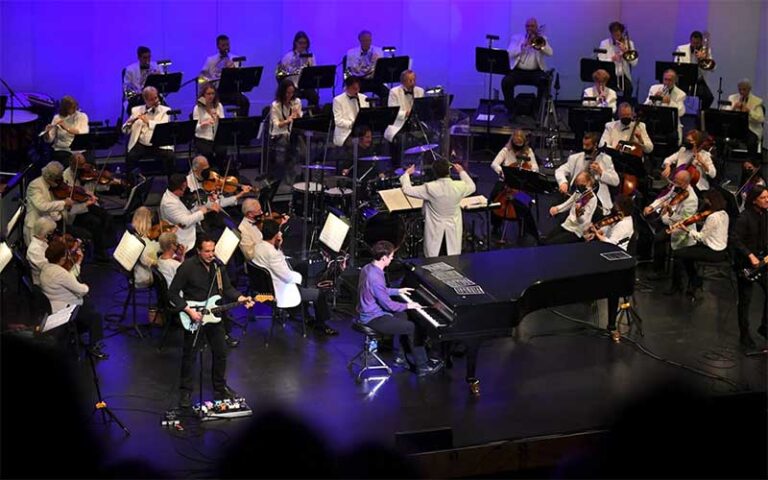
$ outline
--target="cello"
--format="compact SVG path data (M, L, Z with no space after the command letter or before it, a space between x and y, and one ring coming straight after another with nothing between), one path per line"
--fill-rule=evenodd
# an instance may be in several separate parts
M514 203L517 195L520 191L505 184L501 191L493 198L493 203L498 203L501 205L492 211L493 215L505 220L517 220L518 217ZM517 162L518 163L512 166L523 170L532 170L530 159L528 156L520 155Z
M620 153L634 157L638 159L642 160L644 153L642 146L637 142L634 141L636 130L640 122L640 116L639 113L636 117L635 122L630 132L629 139L626 141L619 141L617 149ZM637 188L637 184L638 180L637 176L625 172L623 175L621 187L621 193L626 196L632 196L635 192Z

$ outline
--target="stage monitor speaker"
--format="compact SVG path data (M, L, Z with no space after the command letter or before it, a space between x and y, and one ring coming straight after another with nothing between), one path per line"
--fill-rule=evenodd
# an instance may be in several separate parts
M441 450L453 449L453 432L451 427L441 427L439 428L415 431L399 432L395 432L395 440L396 448L402 453L407 455L427 452Z

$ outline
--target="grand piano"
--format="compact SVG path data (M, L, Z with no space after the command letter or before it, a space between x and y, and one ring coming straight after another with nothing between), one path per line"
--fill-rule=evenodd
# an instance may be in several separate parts
M411 319L426 329L430 337L440 342L459 341L467 346L467 364L466 379L473 394L479 394L479 380L476 375L478 350L483 340L509 335L528 313L539 309L606 298L615 298L632 295L634 289L636 260L618 247L602 242L583 243L518 249L510 249L424 259L410 259L406 263L409 267L402 286L415 288L410 298L427 308L408 311Z

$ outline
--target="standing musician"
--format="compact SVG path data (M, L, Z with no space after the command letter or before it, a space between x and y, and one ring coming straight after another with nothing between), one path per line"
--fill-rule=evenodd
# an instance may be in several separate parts
M681 53L683 56L676 57L678 63L696 63L701 64L702 59L712 58L711 49L709 45L704 46L704 35L699 31L692 31L689 43L677 46L676 53ZM700 110L708 109L714 101L713 95L706 81L706 71L700 67L698 69L698 78L695 86L696 96L700 99L701 105Z
M673 251L672 284L670 289L667 293L672 294L682 291L682 273L684 268L688 278L688 286L685 292L695 300L697 290L701 290L703 281L696 269L696 261L715 262L721 262L728 259L727 247L728 243L729 217L725 210L726 202L722 195L716 190L709 190L704 193L699 212L691 217L670 227L671 231L682 230L697 243L692 246ZM697 230L695 219L705 218L701 232Z
M287 185L292 185L296 176L295 168L303 140L300 136L292 136L292 129L293 121L303 116L301 101L296 95L296 87L290 78L283 78L279 83L270 110L270 137L271 147L275 150L276 177L284 180Z
M625 35L626 31L625 25L617 21L609 23L609 31L611 36L601 41L599 48L606 51L606 53L598 53L598 59L602 61L614 63L618 87L623 99L628 102L632 95L633 87L631 75L631 68L637 66L639 60L636 53L633 59L631 54L627 55L627 52L636 52L635 44Z
M451 163L443 159L438 159L431 166L437 179L420 186L412 186L410 176L415 170L415 165L410 165L400 178L402 191L406 195L424 200L423 211L425 224L424 229L424 253L426 258L439 256L445 238L446 255L460 255L462 249L463 227L460 200L475 192L476 188L475 184L469 175L460 164L452 164L453 168L460 175L460 181L453 181L450 175Z
M410 118L415 99L424 97L425 92L423 88L416 86L417 77L413 70L408 69L402 72L400 78L401 84L390 91L387 107L400 107L395 121L385 129L384 138L392 144L391 150L395 158L393 163L399 166L401 158L401 146L406 143L404 139L397 136L401 131Z
M360 92L360 79L356 77L348 77L344 82L345 90L342 94L338 95L334 98L332 107L335 127L334 126L333 142L335 146L342 147L350 136L355 120L360 109L369 107L366 96Z
M201 78L208 83L217 82L221 79L222 71L227 68L240 68L240 62L233 61L239 56L230 53L230 40L228 36L224 35L219 35L216 39L216 44L218 53L207 58L201 70ZM228 92L221 95L221 102L227 105L236 105L238 108L238 115L242 117L247 117L249 113L250 102L244 94L237 92ZM199 94L204 95L205 92L201 90Z
M512 132L509 140L499 152L491 164L491 168L497 175L499 179L495 184L490 195L491 201L496 201L497 197L505 188L503 167L515 167L536 172L540 170L533 150L530 146L525 132L519 128ZM516 217L522 218L524 230L538 236L536 226L527 201L521 201L516 194L513 201ZM492 233L498 237L501 233L501 226L504 218L495 214L491 216Z
M561 225L556 226L544 239L541 243L545 245L551 245L581 242L592 223L592 219L598 205L597 198L593 191L594 187L594 180L588 171L584 170L577 174L574 181L575 190L565 202L550 208L549 212L552 217L568 209L569 213Z
M200 88L201 95L198 99L192 113L192 118L198 122L195 131L195 146L198 154L205 156L210 162L214 163L222 172L225 168L227 159L227 147L224 145L214 145L214 140L220 119L225 117L223 106L219 99L218 93L212 83L206 83Z
M53 118L50 124L46 126L44 133L44 140L52 145L53 150L52 159L61 162L68 161L72 153L70 146L74 140L75 135L89 133L88 116L84 113L79 111L78 103L72 96L65 96L60 100L59 112Z
M373 81L375 66L378 59L384 56L383 51L380 47L372 45L372 33L366 29L357 34L360 46L349 49L346 54L346 73L350 76L355 76L361 78L361 91L366 92L373 92L382 100L388 97L389 89L382 83L377 83Z
M517 85L531 85L537 87L538 102L540 106L548 93L549 81L546 64L544 57L553 55L553 50L548 40L541 32L537 19L529 18L525 24L525 33L513 36L507 50L509 51L511 72L505 76L502 82L502 87L506 106L510 116L514 115L516 106L514 96L514 90Z
M134 107L141 105L142 101L142 93L148 76L152 74L162 74L163 72L160 68L157 63L151 61L151 52L149 48L144 46L139 46L137 50L138 61L124 68L123 85L124 96L127 101L126 111L129 115Z
M187 182L183 174L172 174L168 182L168 187L161 200L160 207L160 219L179 226L177 233L178 240L184 247L188 256L192 253L196 243L196 232L197 224L201 223L207 211L221 212L221 207L219 203L213 202L209 205L196 205L193 211L185 206L181 199L187 189Z
M245 304L246 308L251 308L254 304L252 299L243 295L232 286L226 270L215 259L215 241L206 235L201 235L196 242L197 255L187 259L178 269L168 292L171 304L179 311L184 311L195 322L201 322L203 314L188 306L187 301L205 301L213 295L220 295L231 301L235 300ZM180 377L180 408L187 408L191 407L191 395L193 388L193 369L195 362L195 350L203 347L201 342L194 344L196 340L207 340L211 348L212 356L212 383L214 394L214 399L219 400L238 397L237 393L227 385L226 376L227 353L225 339L226 335L223 322L214 322L201 325L200 331L195 333L185 330Z
M728 100L731 104L724 109L736 111L748 112L748 122L749 128L747 146L750 156L757 156L762 150L763 128L763 123L765 120L765 107L763 103L763 99L751 94L752 86L750 80L744 79L738 83L738 92L728 96Z
M668 233L666 228L686 219L697 212L698 206L698 199L691 183L691 174L684 169L676 173L673 178L673 186L666 194L662 195L644 209L644 216L649 216L655 212L659 213L663 227L656 231L654 241L654 260L653 264L656 277L660 277L663 271L667 249L667 243L671 240L670 244L673 253L677 250L694 245L696 241L684 231L679 229Z
M760 335L766 338L768 334L768 273L765 266L765 257L768 253L768 189L763 186L757 186L752 189L747 197L747 207L737 220L731 233L731 243L736 255L736 265L740 268L757 268L762 262L763 274L753 283L741 275L737 275L738 287L738 304L737 311L741 346L751 350L755 345L749 330L749 310L753 292L753 284L757 284L763 290L763 310L761 323L757 330Z
M649 105L662 106L676 108L678 111L678 130L676 142L679 144L682 137L682 118L685 114L686 110L685 105L686 93L677 87L677 75L674 70L668 69L663 74L663 84L655 84L650 87L645 104Z
M709 181L707 177L714 179L716 175L716 168L709 152L701 148L706 136L704 132L695 129L690 131L686 134L685 139L679 151L671 155L664 160L662 164L663 169L661 173L663 177L668 178L672 175L673 170L689 168L695 169L698 173L699 178L698 182L694 187L699 191L707 191L710 187Z
M284 55L278 63L277 70L277 77L278 83L284 78L290 79L297 89L301 72L306 66L316 66L316 61L314 56L310 51L310 40L307 34L303 31L298 31L294 37L292 50ZM309 106L315 106L319 105L319 93L313 89L304 89L297 92L298 97L307 99Z
M173 146L154 147L151 143L152 136L156 125L169 122L169 114L170 108L160 104L157 90L153 87L147 87L141 92L145 105L133 107L131 115L122 128L123 132L130 135L127 148L128 152L126 156L126 166L129 172L133 172L138 166L140 159L149 156L154 157L162 162L167 176L171 175L175 170L175 156Z
M645 123L637 121L637 129L635 127L634 138L629 138L632 131L634 116L634 109L629 103L623 102L618 106L618 120L606 123L604 131L598 144L602 147L606 146L610 148L617 149L620 141L628 141L637 143L641 146L644 153L648 154L652 152L654 147L653 143L648 135Z
M612 159L606 154L597 152L597 146L599 134L595 132L589 132L584 135L582 143L583 151L569 156L567 161L554 172L561 193L566 194L580 172L586 171L590 174L597 185L597 198L601 209L598 213L600 217L609 213L613 206L609 186L617 187L620 181L619 176L614 167Z
M593 107L610 108L613 114L616 114L617 104L617 93L612 89L607 86L610 79L610 75L605 69L597 69L592 75L594 85L585 89L583 95L582 106Z

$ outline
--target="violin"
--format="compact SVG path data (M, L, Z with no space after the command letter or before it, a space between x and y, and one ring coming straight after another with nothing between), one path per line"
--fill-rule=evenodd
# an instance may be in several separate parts
M50 191L57 200L64 200L69 198L78 203L86 202L91 199L91 195L82 187L78 186L72 187L61 181L56 187L50 187Z
M584 214L586 207L589 202L594 196L594 192L591 188L581 195L581 196L576 202L576 214L579 218Z
M705 219L714 212L710 210L705 210L703 211L692 215L685 219L674 224L669 226L666 231L669 234L678 229L692 225L701 221Z
M157 240L162 233L169 232L174 232L177 230L178 226L162 219L159 223L151 226L147 235L149 239L153 240Z
M100 185L117 185L128 186L127 180L115 178L113 173L106 169L106 165L100 169L89 163L85 163L78 167L78 177L81 182L90 182L94 181Z
M263 213L255 218L257 228L261 229L265 220L272 220L277 222L281 224L285 223L290 217L288 215L275 212L269 213Z
M68 233L61 234L55 233L52 237L52 242L62 242L66 248L66 252L65 261L63 267L68 271L72 270L74 266L82 262L84 255L82 248L82 240L79 239Z
M238 177L232 176L223 177L214 171L210 171L207 179L203 180L203 190L210 193L219 192L233 194L246 185L239 183Z

